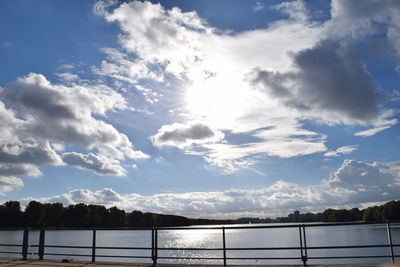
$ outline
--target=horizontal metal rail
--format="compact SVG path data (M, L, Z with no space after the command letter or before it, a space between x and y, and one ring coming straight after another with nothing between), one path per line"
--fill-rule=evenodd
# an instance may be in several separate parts
M155 227L151 228L145 227L105 228L4 228L0 228L0 231L19 231L23 230L24 235L22 244L12 244L0 243L0 247L17 247L22 248L22 256L24 260L29 255L38 255L40 260L47 256L91 257L93 263L98 258L151 259L154 265L160 260L222 260L225 266L227 266L227 260L231 261L242 260L301 260L305 266L308 260L347 259L391 258L393 263L400 255L394 253L393 249L400 246L400 244L394 244L392 238L391 227L398 222L352 222L350 223L324 223L271 225L227 226L175 227ZM307 246L306 228L317 227L351 226L360 225L377 225L382 226L382 224L386 225L388 238L388 244L352 245L318 246ZM227 247L225 239L230 230L243 229L249 230L256 229L276 229L279 228L299 228L299 246L265 247ZM186 231L188 230L209 230L222 231L222 247L158 247L158 231ZM96 233L99 231L113 231L111 230L142 231L151 231L151 247L135 246L96 246ZM73 245L57 245L45 244L45 231L56 231L54 230L73 231L92 231L92 245L83 246ZM320 250L358 249L378 248L389 248L390 255L357 255L345 256L341 255L335 256L308 256L308 251L312 250L316 251ZM298 257L293 256L287 257L231 257L227 256L227 251L290 251L296 250L301 252ZM222 257L178 256L158 255L158 251L222 251ZM120 255L98 254L98 250L117 250L134 251L138 250L151 251L151 255ZM92 249L91 254L45 252L47 248L56 249ZM39 244L35 244L29 245L28 239L30 231L40 231ZM21 254L20 252L12 251L0 251L0 253L11 254ZM37 252L28 252L28 248L36 248Z
M377 248L382 247L380 248L391 247L400 247L400 244L395 244L391 245L360 245L342 246L325 246L311 247L307 247L307 249L315 249L313 250L320 249L341 249L358 248Z
M230 260L289 260L287 259L294 260L301 260L301 257L250 257L252 258L246 257L228 257L225 259Z
M81 249L90 249L93 247L91 246L80 246L64 245L66 246L58 245L45 245L42 247L57 248L64 248ZM29 247L36 248L40 247L40 245L29 245L31 246Z
M214 260L222 260L225 258L221 257L194 257L196 258L192 257L187 257L171 256L172 257L164 256L159 256L158 259L184 259L188 260L193 259L197 259Z
M393 256L389 255L369 255L367 256L362 255L358 256L326 256L316 257L318 256L312 257L307 257L310 259L351 259L368 258L390 258ZM393 255L396 257L400 257L400 255Z
M149 247L110 247L100 246L96 246L96 249L110 250L114 249L131 250L150 250L153 248Z
M0 251L1 254L13 254L20 255L21 253L20 252L10 251Z
M119 258L136 258L151 259L151 256L134 256L118 255L96 255L96 257L104 257Z
M81 254L65 253L46 253L46 255L57 256L69 256L84 257L91 257L91 254ZM34 255L38 255L38 253L33 253Z
M182 247L172 247L170 248L158 247L158 250L168 250L172 251L176 250L180 250L185 251L183 250L194 251L200 251L204 250L209 251L221 251L224 249L222 248L198 248Z

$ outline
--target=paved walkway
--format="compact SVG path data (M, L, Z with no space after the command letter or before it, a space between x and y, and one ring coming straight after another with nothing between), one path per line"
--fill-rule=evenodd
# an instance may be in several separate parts
M6 258L0 258L0 267L151 267L151 264L135 263L122 263L98 262L94 263L74 261L70 262L62 262L59 260L25 260ZM314 267L331 267L335 266L346 267L400 267L400 264L393 265L389 264L352 264L330 265L307 265ZM224 265L198 265L192 264L188 265L182 264L157 264L158 267L183 267L187 266L194 267L220 267ZM227 265L230 267L299 267L303 265Z

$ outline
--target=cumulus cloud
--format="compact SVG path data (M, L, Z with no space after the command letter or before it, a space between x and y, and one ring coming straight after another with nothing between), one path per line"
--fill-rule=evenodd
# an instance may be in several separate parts
M118 22L126 33L120 40L124 47L137 54L140 58L145 60L149 63L154 60L164 64L171 58L175 59L166 63L166 71L178 75L183 74L186 65L195 63L198 59L198 52L191 55L182 52L180 48L184 48L186 52L188 48L195 53L199 41L197 32L203 32L208 30L195 12L182 13L177 7L167 11L159 4L153 4L149 2L144 2L134 1L130 3L124 3L104 17L111 22Z
M231 189L223 191L205 192L167 193L151 195L129 194L120 194L108 188L94 192L86 189L79 189L57 196L37 199L43 202L60 202L66 205L83 202L111 206L115 205L126 210L138 210L190 216L195 217L236 218L246 216L266 216L271 217L285 215L296 208L303 212L310 211L320 211L328 207L360 207L372 202L379 202L397 199L400 186L400 162L368 163L351 160L345 160L340 168L331 174L329 178L316 185L303 186L279 180L267 187L259 189ZM24 199L23 203L27 203L30 199Z
M325 157L335 157L343 155L351 154L354 151L358 149L358 145L351 145L349 146L344 146L340 147L335 150L331 151L329 151L325 153L324 154Z
M214 142L222 140L225 135L221 132L215 131L208 126L200 123L184 124L175 123L171 125L164 125L159 129L157 134L152 137L153 143L157 146L163 146L167 145L179 147L183 147L188 146L192 144L196 144Z
M67 86L62 84L53 84L42 75L32 73L26 76L19 78L15 82L5 85L0 91L0 119L2 126L0 130L0 176L12 177L19 175L37 176L41 174L39 168L48 165L53 166L68 165L91 170L101 175L121 175L126 172L120 165L120 160L127 158L143 158L147 156L142 152L134 150L133 145L126 135L122 134L110 124L98 118L105 117L107 112L111 111L127 109L126 101L122 96L107 86L98 84L84 84L71 83ZM64 153L62 159L59 152L76 146L89 151L97 151L97 156L93 153L85 155L72 152ZM75 161L71 159L75 156Z
M332 1L332 9L331 14L332 18L327 25L327 31L331 34L340 36L347 35L357 37L379 33L385 31L388 40L392 46L397 52L398 59L400 59L400 19L398 15L400 11L400 5L398 1L394 0L385 0L381 1L371 0L362 1L362 2L355 0L345 1L336 0Z
M400 184L400 177L397 172L399 169L399 162L390 162L386 163L376 162L370 164L363 162L351 160L345 160L341 167L335 172L331 176L328 181L329 188L348 199L355 203L359 203L373 201L385 201L399 198L397 196Z
M379 94L370 74L365 70L364 66L361 62L349 47L344 47L335 41L329 40L325 40L313 48L307 49L294 55L294 64L298 70L285 73L258 70L253 81L256 84L262 85L263 89L272 97L281 101L284 105L306 113L310 111L314 114L318 112L328 119L341 121L341 119L359 121L370 121L378 116L378 104L382 101L383 96Z
M78 168L92 171L97 174L101 175L122 176L126 174L126 170L122 168L117 160L115 160L96 155L92 153L86 154L77 153L73 152L65 153L62 156L63 161L69 166L77 167Z

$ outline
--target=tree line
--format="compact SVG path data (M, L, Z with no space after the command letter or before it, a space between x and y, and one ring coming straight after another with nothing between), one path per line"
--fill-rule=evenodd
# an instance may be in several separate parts
M371 222L376 221L384 221L388 220L392 221L396 221L400 220L400 201L393 200L386 203L380 206L375 206L366 208L361 210L357 208L347 209L327 209L323 212L319 213L309 213L301 214L298 210L286 217L277 218L277 222L340 222L363 221Z
M0 206L0 227L127 227L180 226L186 226L194 224L204 224L231 223L231 221L199 219L190 219L184 216L168 215L138 211L126 212L116 207L107 208L101 205L83 204L83 203L72 205L65 207L60 203L42 203L35 201L31 201L25 208L23 212L19 201L9 201Z
M361 210L357 208L349 209L328 209L320 213L309 213L301 214L298 210L290 214L286 217L279 217L274 219L266 218L242 218L234 220L191 219L183 216L169 215L137 211L127 212L116 207L107 208L101 205L85 204L81 203L65 207L60 203L41 203L36 201L32 201L22 210L19 201L9 201L0 206L0 227L127 227L180 226L214 224L257 223L284 222L329 222L366 221L400 220L400 201L390 201L383 205L371 207Z
M116 207L107 208L101 205L88 205L82 203L65 207L60 203L42 203L35 201L31 201L22 212L19 201L9 201L0 206L0 226L3 227L119 227L166 226L179 226L188 224L188 219L181 216L174 216L149 213L143 213L139 211L133 211L128 213Z

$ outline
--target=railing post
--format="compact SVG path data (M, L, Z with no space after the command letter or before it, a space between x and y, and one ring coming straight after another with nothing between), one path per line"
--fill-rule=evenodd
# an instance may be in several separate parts
M225 227L222 227L222 231L223 243L223 261L224 267L228 266L227 265L226 256L226 244L225 231Z
M28 249L29 231L30 230L24 230L23 235L22 253L22 255L23 260L26 260L27 259Z
M305 266L307 265L308 256L307 251L307 249L306 235L305 230L305 226L303 223L302 228L303 228L303 232L304 248L304 255L302 259L304 267Z
M158 230L156 226L155 231L155 250L154 248L155 256L155 264L157 263L158 255Z
M301 226L300 224L298 225L299 229L299 240L300 246L301 260L303 260L303 246L302 235ZM304 262L303 263L304 265Z
M153 262L153 266L155 265L154 260L155 256L154 258L154 228L152 228L151 233L151 257Z
M386 221L387 230L388 240L390 246L391 260L393 264L395 261L393 248L393 244L392 240L390 224L389 221Z
M39 237L39 241L38 252L39 260L43 260L44 254L45 237L45 231L46 230L42 229L40 231Z
M93 229L92 240L92 262L95 262L96 258L96 231L97 230Z
M156 228L152 228L152 253L151 258L152 256L153 265L154 267L157 263L157 256L158 258L157 245L158 241L157 234L157 230Z
M308 258L307 253L307 246L306 241L305 228L304 224L302 225L299 224L298 226L299 228L299 239L300 245L301 259L303 263L303 266L307 266L307 262ZM304 245L303 247L303 243L304 241ZM303 254L303 250L304 248L304 252Z

